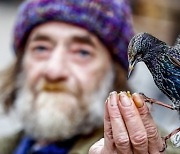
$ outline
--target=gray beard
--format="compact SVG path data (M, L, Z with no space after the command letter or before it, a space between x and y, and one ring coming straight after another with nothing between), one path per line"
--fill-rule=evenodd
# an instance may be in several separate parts
M106 98L107 98L108 94L112 89L114 78L114 72L112 68L106 73L104 78L101 82L97 87L97 89L92 92L94 93L86 94L80 101L76 98L70 97L67 95L55 94L44 92L40 93L36 98L34 95L26 84L25 80L22 82L25 78L22 72L18 78L18 87L20 87L17 93L17 97L15 101L15 109L23 125L25 133L35 139L42 140L40 139L53 140L51 141L58 140L62 140L70 138L76 135L82 134L86 134L90 133L94 129L103 126L104 104ZM84 104L85 107L82 107L78 104Z

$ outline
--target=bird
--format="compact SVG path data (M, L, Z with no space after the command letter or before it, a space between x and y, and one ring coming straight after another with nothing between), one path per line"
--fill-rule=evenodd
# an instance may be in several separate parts
M153 79L156 85L172 102L172 107L168 107L174 110L180 111L180 34L178 37L174 46L170 46L168 45L164 42L155 37L150 34L146 33L139 33L132 38L128 46L128 57L129 65L128 78L129 78L134 68L137 63L142 61L144 62L151 73L153 77ZM165 108L169 106L165 104Z
M145 102L155 103L169 108L173 110L177 110L180 117L180 34L177 38L175 44L171 46L150 34L145 32L143 32L135 35L130 41L128 47L128 59L129 63L128 78L129 78L133 71L135 66L138 62L144 62L151 74L156 85L171 101L171 105L166 104L162 102L146 96L142 93L140 93L143 98L144 98ZM171 136L180 131L180 126L179 128L175 130L164 138L164 149L161 151L165 150L166 146L166 140L170 138Z

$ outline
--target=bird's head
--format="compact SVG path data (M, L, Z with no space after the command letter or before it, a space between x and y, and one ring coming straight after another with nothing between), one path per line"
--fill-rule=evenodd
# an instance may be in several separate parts
M143 61L145 62L150 61L159 53L157 52L162 52L165 46L167 46L165 42L163 42L155 37L147 33L140 33L136 35L131 39L131 40L128 47L128 55L129 65L128 78L129 78L134 68L134 67L138 62Z
M134 67L138 62L143 61L145 61L144 62L153 58L154 60L154 56L156 56L161 49L161 48L166 46L166 43L147 33L140 33L136 35L135 35L131 40L128 47L128 55L129 65L128 78L129 78L134 68Z
M129 78L131 74L134 69L135 65L139 62L143 60L143 56L144 57L146 53L146 49L145 49L143 44L145 36L143 36L147 33L141 33L139 34L134 36L131 40L128 47L128 59L129 63L128 78Z

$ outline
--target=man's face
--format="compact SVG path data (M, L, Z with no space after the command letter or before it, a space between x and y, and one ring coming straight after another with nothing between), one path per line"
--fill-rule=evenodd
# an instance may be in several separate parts
M59 22L48 22L33 29L28 39L25 50L25 53L22 65L22 72L19 76L18 82L20 83L20 88L16 102L17 109L24 123L26 131L35 138L47 138L52 140L68 138L79 133L88 133L92 128L97 127L98 123L103 124L98 120L102 121L103 110L103 104L108 93L112 89L113 78L112 61L109 53L105 47L96 36L90 33L86 30L76 26Z

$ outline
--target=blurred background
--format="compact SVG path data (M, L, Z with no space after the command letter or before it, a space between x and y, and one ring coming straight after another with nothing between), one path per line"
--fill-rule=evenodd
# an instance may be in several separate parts
M177 37L180 32L180 0L150 0L152 1L144 0L129 0L133 11L133 20L134 28L136 33L141 32L147 32L151 34L164 41L170 45L173 45ZM12 45L11 41L12 29L15 19L18 5L22 0L0 0L0 70L4 69L7 66L12 62L14 58L14 54L12 50ZM145 63L138 63L133 74L129 80L129 84L130 84L134 92L142 92L148 96L170 104L170 100L162 93L158 89L155 85L151 75L144 64ZM179 126L179 118L177 113L168 109L154 105L153 104L152 109L152 114L154 119L159 126L170 132L171 131ZM0 120L0 132L1 134L1 129L5 128L8 133L13 129L8 127L7 117L2 117L1 115ZM14 125L14 129L17 129L21 126L18 124ZM10 122L16 123L15 119L12 118ZM9 116L13 118L13 114Z

